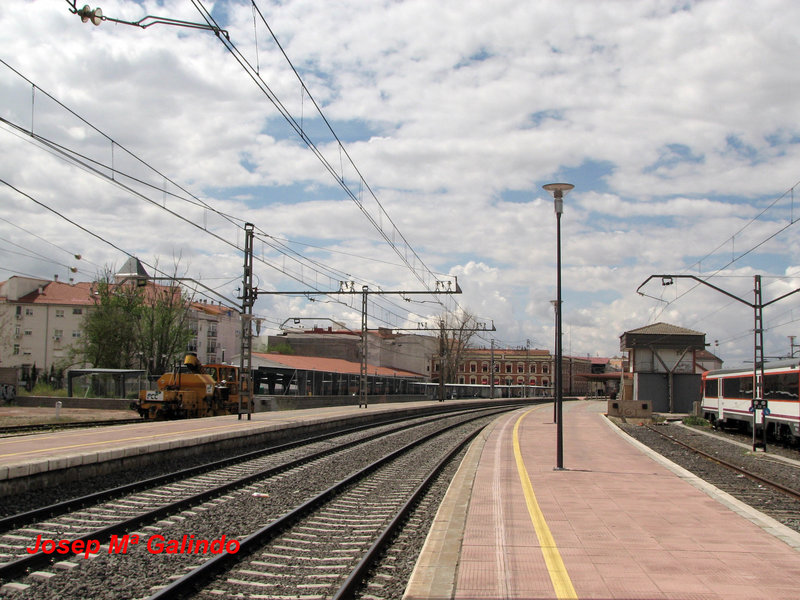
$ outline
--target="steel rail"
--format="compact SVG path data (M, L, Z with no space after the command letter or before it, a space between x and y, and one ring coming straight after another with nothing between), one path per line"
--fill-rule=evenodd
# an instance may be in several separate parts
M83 427L90 428L94 427L124 425L148 422L139 417L140 418L112 420L71 422L57 423L49 423L9 426L0 427L0 436L20 434L35 433L42 431L77 428Z
M482 417L477 416L465 421L451 425L423 437L393 451L333 485L242 540L236 555L225 552L208 560L180 578L148 597L147 600L171 600L190 596L216 575L229 569L229 565L237 563L244 557L251 555L264 545L270 542L296 522L332 498L338 495L353 484L360 481L379 468L416 447L446 432Z
M0 518L0 534L31 523L42 518L49 518L63 514L73 510L109 500L116 497L140 491L242 462L283 451L329 439L333 437L355 433L374 427L396 424L415 418L406 416L387 420L380 423L367 424L331 432L312 437L276 445L239 455L215 461L104 490L43 507ZM434 413L443 417L453 412L458 412L458 408L454 407Z
M648 429L669 440L712 461L717 463L745 476L755 482L767 485L800 501L800 491L785 486L779 483L763 477L748 470L725 460L707 453L686 443L676 439L660 431L651 425L646 425Z
M392 520L382 532L336 593L332 596L332 600L350 600L355 598L356 593L362 585L369 570L389 545L395 533L399 531L413 508L426 492L434 480L454 456L476 437L484 428L479 428L466 437L462 442L455 447L433 468Z
M152 510L72 539L69 542L95 540L106 542L114 535L139 528L148 523L157 521L164 517L202 503L257 480L271 477L279 473L323 457L386 435L385 431L332 447L311 454L231 481L164 505ZM13 578L53 561L53 555L41 551L0 565L0 580ZM225 459L219 463L242 462L242 456L259 455L275 452L368 428L375 425L365 425L350 429L320 436L299 442L292 442L229 459ZM80 501L88 499L89 503L97 503L99 496L106 500L118 495L121 489L146 483L140 482L65 502L55 506L71 505L75 508L81 506ZM189 473L193 477L195 471L205 472L209 470L207 464L148 480L147 482L164 479L166 483L175 480L179 474ZM40 513L46 515L46 507L4 519L8 521L17 517L27 517L33 513ZM399 431L413 427L418 424L409 424L394 430ZM437 418L446 418L450 413L436 414ZM481 409L469 409L467 413L476 411ZM409 419L396 419L395 422Z

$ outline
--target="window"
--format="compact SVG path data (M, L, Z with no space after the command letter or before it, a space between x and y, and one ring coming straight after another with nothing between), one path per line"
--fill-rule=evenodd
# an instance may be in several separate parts
M705 381L704 394L705 397L718 397L718 379L709 379Z
M82 308L73 308L72 313L74 315L82 315Z
M512 373L512 364L510 363L506 363L505 366L505 372L508 373Z
M486 373L488 373L489 367L488 363L484 361L481 366L481 372Z
M477 363L473 361L473 362L470 363L470 372L473 373L477 372Z
M743 377L729 377L723 379L723 396L727 398L734 398L751 399L753 396L753 380L752 376L747 376Z
M53 334L54 338L59 339L62 337L63 337L63 330L59 329L54 329L54 330Z
M13 349L13 355L19 355L20 353L20 348L19 344L14 344Z
M24 330L24 335L27 336L31 336L32 334L32 330L28 329Z
M517 366L517 373L524 373L524 363L518 363Z
M549 365L547 364L542 364L542 373L545 374L549 373Z
M25 311L26 316L32 316L34 313L33 309L31 308L26 308Z
M56 308L55 313L56 318L63 318L65 314L65 313L64 309L57 309Z
M81 331L79 330L73 330L72 333L72 338L76 339L81 337Z
M764 376L764 398L769 399L775 399L794 400L798 399L798 384L800 381L797 371L793 373L770 374Z
M476 377L474 376L470 376L470 384L476 384L477 382Z

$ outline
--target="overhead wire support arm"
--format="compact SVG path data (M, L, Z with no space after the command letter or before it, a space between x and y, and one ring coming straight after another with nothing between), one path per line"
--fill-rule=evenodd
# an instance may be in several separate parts
M76 4L77 0L66 0L70 7L70 12L79 16L83 22L90 22L96 26L99 26L101 22L107 21L139 27L145 29L151 26L161 24L201 30L213 31L217 35L222 35L228 40L230 40L229 32L216 26L205 23L198 23L158 16L148 15L137 21L128 21L105 16L100 8L91 9L87 4L81 8L77 8Z
M764 394L764 360L765 362L763 335L763 308L794 294L800 291L800 287L766 302L762 301L762 290L761 275L754 275L754 301L750 302L706 281L696 276L687 274L660 274L649 276L635 291L642 296L648 296L640 290L652 279L661 278L662 286L672 285L676 278L690 279L709 287L753 309L754 321L753 336L753 370L752 403L750 409L753 415L752 429L753 433L753 451L760 447L767 451L766 439L768 407ZM763 440L760 444L756 440L758 409L762 410L762 420Z
M323 291L319 290L305 291L263 291L256 288L250 288L254 300L259 294L276 295L300 295L309 297L313 295L358 294L362 295L361 320L361 357L359 399L359 407L367 408L368 367L367 358L368 349L367 336L367 314L368 296L372 294L383 295L412 295L423 294L427 295L436 294L458 294L463 293L455 276L452 281L436 281L436 290L405 291L371 290L366 284L359 289L354 281L340 281L340 290Z

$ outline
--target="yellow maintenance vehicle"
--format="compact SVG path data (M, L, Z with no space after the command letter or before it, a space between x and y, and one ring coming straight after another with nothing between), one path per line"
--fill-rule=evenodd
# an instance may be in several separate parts
M130 407L146 419L175 419L237 414L239 410L239 367L221 364L210 364L203 366L195 354L187 354L182 365L178 366L171 372L163 374L157 381L157 390L140 390L138 399ZM247 395L242 400L246 402Z

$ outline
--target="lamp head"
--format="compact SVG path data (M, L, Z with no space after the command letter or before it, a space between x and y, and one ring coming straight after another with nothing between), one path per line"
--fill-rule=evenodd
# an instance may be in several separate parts
M563 196L575 187L574 185L567 183L551 183L543 186L543 188L553 196L555 209L556 214L563 214Z

